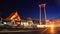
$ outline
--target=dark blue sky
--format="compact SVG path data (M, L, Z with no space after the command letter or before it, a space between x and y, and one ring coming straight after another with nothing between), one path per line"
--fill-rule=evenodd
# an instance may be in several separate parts
M39 9L38 4L44 3L44 0L0 0L0 15L7 17L8 16L13 12L17 10L18 11L20 16L21 16L22 19L28 19L26 18L30 17L34 19L39 19L40 15L39 17L40 12L39 14ZM60 18L60 0L46 0L46 5L47 3L46 9L47 15L47 19L53 19ZM44 17L43 16L43 18L44 18Z

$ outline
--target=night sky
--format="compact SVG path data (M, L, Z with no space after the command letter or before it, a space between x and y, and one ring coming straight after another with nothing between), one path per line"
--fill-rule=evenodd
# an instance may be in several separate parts
M8 16L13 12L17 10L22 20L23 19L28 19L26 18L31 17L33 19L40 19L40 15L39 17L40 14L38 5L42 3L46 3L47 4L46 9L47 15L47 19L59 19L60 17L60 0L46 0L46 2L43 1L45 0L0 0L0 16L7 17ZM44 18L43 16L42 18Z

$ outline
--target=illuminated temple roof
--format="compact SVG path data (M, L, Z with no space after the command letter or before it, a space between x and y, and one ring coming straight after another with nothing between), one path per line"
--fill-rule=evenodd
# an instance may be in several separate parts
M16 11L12 13L11 12L10 16L7 17L6 20L21 20L19 15L17 11Z

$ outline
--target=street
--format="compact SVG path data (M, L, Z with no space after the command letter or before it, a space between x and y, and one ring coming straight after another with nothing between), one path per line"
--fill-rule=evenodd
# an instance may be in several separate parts
M4 31L0 31L1 34L18 34L16 33L21 34L60 34L60 29L59 31L60 27L55 27L57 28L44 28L37 30L25 30L13 31L6 31L8 30Z

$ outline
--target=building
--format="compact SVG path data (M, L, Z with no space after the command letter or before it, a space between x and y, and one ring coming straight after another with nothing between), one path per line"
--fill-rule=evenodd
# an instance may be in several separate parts
M29 17L28 16L27 21L29 24L33 24L33 21L31 17Z
M26 27L28 27L29 24L28 24L27 20L21 20L21 21L20 25Z
M5 20L9 22L10 21L9 25L10 24L20 24L21 18L18 13L17 11L14 12L9 15L11 16L8 16Z

